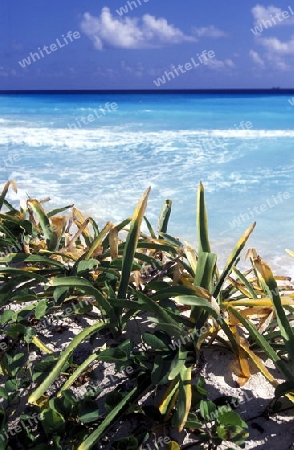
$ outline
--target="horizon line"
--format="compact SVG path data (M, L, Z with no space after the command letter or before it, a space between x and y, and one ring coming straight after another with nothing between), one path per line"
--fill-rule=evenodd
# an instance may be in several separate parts
M41 89L37 90L21 89L14 89L0 90L0 95L13 94L169 94L184 93L207 94L243 94L258 93L275 94L279 93L284 94L294 94L294 88L274 88L259 89L257 88L244 88L222 89L108 89L98 90L92 89L78 89L74 90L64 89Z

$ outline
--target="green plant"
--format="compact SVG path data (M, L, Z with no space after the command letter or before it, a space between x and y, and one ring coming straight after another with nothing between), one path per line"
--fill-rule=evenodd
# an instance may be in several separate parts
M168 428L186 429L195 435L199 448L213 449L226 440L244 446L247 426L231 408L221 409L208 399L203 379L195 376L201 346L214 343L234 352L240 363L238 383L243 385L251 375L248 361L249 357L276 387L276 399L284 395L293 400L294 383L288 361L293 361L293 330L290 323L293 311L293 294L280 295L281 290L267 265L252 252L251 269L242 274L236 267L240 254L256 224L248 228L236 245L222 271L217 269L217 255L211 251L208 235L208 224L203 185L199 186L197 198L197 251L167 233L172 204L169 199L164 203L156 232L145 216L149 189L143 194L132 217L116 225L108 223L101 230L92 218L85 219L81 212L72 205L46 213L41 202L28 198L26 209L17 210L4 199L10 186L16 189L15 182L7 182L0 197L0 208L7 208L0 215L0 279L3 283L0 289L1 324L5 335L5 350L0 355L0 370L4 380L0 392L9 405L14 407L17 400L17 389L27 389L29 405L24 412L25 421L36 411L44 417L34 428L24 427L16 440L35 450L47 448L81 450L94 448L116 423L132 414L146 422L148 428L138 430L131 436L113 444L115 449L143 445L152 432L156 438ZM97 411L96 398L104 393L97 391L77 400L71 390L74 383L100 361L114 362L118 371L125 365L134 367L137 378L128 392L125 382L115 386L104 401L105 411ZM52 317L86 317L89 312L95 323L83 329L62 353L52 354L38 325ZM86 340L107 332L114 339L115 347L111 348L104 344L77 366L72 359L73 352ZM128 340L121 342L129 322L139 317L148 321L147 331L141 333L141 346ZM279 386L257 354L263 349L285 376L285 383ZM139 405L142 397L156 391L154 406L150 407ZM39 359L33 367L29 359L30 352L38 350ZM25 303L20 310L7 309L7 305ZM2 414L3 429L13 416ZM71 217L58 215L71 208ZM13 445L16 441L8 437L4 445ZM239 331L240 325L248 332L245 338ZM54 384L61 379L62 386L54 390ZM169 448L178 449L178 443L171 442ZM121 230L127 234L125 240L120 237ZM144 220L148 231L141 231ZM219 334L222 330L228 339Z

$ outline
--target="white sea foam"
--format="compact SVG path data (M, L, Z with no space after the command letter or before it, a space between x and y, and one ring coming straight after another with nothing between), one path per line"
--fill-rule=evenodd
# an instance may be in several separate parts
M13 127L1 128L0 145L4 143L8 140L13 144L34 147L68 148L79 149L94 148L98 146L115 146L146 143L153 145L159 146L165 143L172 151L174 148L171 144L179 142L181 147L194 145L198 143L201 147L206 143L202 141L217 138L221 141L221 138L249 140L255 140L277 138L294 138L294 130L185 130L173 131L165 130L157 132L139 131L123 131L121 126L117 131L112 127L106 127L94 129L78 129L70 130L66 128L53 129L51 128ZM211 147L215 148L219 146L218 142L212 142Z
M290 147L294 134L294 130L174 130L148 131L130 123L125 126L91 128L74 130L62 128L7 126L2 121L0 137L0 151L1 183L9 179L17 179L19 189L18 194L9 191L8 200L15 201L27 198L27 194L42 199L50 195L53 201L45 207L52 209L57 206L74 203L86 213L98 220L100 227L108 220L118 222L132 213L137 201L148 186L153 186L148 206L147 215L155 227L162 204L166 198L174 199L170 232L194 244L195 238L194 216L195 212L195 196L198 183L201 179L204 184L210 211L218 211L214 218L217 224L213 230L216 243L215 249L219 250L219 242L225 242L224 255L228 253L248 224L237 230L234 236L228 235L228 243L219 233L229 227L228 221L236 214L253 207L255 200L259 206L270 194L288 190L294 195L292 187L294 160L281 158L275 162L270 159L276 152L276 141L281 142L281 152L285 143ZM269 211L257 218L266 235L278 234L280 226L275 217L282 217L289 224L291 207L290 201L273 212ZM290 234L286 245L286 232L281 238L282 249L271 249L272 260L283 261L283 248L289 246ZM15 164L3 163L7 157L7 141L14 152L20 152L21 157ZM265 243L259 242L258 248L265 253L270 240ZM268 159L259 156L260 151L268 151ZM251 201L243 206L243 196ZM232 202L224 203L228 196L232 196ZM220 140L221 146L212 141L216 138Z

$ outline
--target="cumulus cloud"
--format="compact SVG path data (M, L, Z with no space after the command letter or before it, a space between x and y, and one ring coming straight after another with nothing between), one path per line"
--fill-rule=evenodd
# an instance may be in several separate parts
M217 28L213 25L211 25L207 27L197 28L193 27L193 32L199 37L213 37L217 38L218 37L222 37L227 36L227 33Z
M275 17L277 14L280 15L282 14L283 10L281 8L273 6L274 5L269 6L265 6L258 4L254 7L253 7L251 11L253 15L254 20L254 24L256 25L260 24L263 20L271 20L271 16L273 17L276 22L276 25L290 25L294 23L294 16L291 16L289 12L288 9L287 12L289 13L289 17L288 18L283 20L283 17L281 16L280 17L282 20L280 21L278 17Z
M260 56L256 51L252 50L250 50L249 53L249 55L253 61L257 65L261 67L264 67L265 63L264 62Z
M144 15L141 19L137 18L123 17L117 18L112 15L109 8L104 7L101 12L100 16L96 17L87 12L83 16L81 27L82 31L93 41L94 45L97 50L103 50L103 48L111 47L129 49L136 49L161 47L165 45L178 44L185 42L195 42L197 39L193 36L186 35L178 28L171 24L169 24L165 18L157 18L148 14Z
M261 67L269 64L279 70L284 71L288 70L293 67L294 59L294 36L291 36L288 41L283 41L274 36L270 37L262 37L261 32L257 33L255 31L256 37L256 43L263 47L263 54L262 59L257 51L251 50L249 54L252 60ZM286 10L273 6L265 6L257 4L252 10L255 25L261 27L264 25L264 21L271 21L272 27L276 25L290 25L294 23L294 16L290 7ZM286 12L288 17L284 16Z
M294 59L294 36L292 36L289 41L282 41L275 37L271 37L265 38L259 37L256 42L261 45L264 49L264 56L268 63L274 66L278 69L282 71L286 71L293 67Z
M263 45L269 53L277 53L285 55L294 55L294 36L292 36L290 40L285 42L280 41L278 38L274 37L265 38L261 38L259 39L259 43Z

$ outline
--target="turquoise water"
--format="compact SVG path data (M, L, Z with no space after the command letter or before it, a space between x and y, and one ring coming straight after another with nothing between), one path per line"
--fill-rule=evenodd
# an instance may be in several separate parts
M221 262L245 229L256 219L257 226L249 246L256 247L261 256L294 275L292 259L283 252L285 248L294 248L294 155L294 107L289 103L287 95L208 95L180 94L148 95L144 94L60 95L0 95L0 180L2 184L8 179L17 179L18 194L9 193L11 202L26 198L26 193L33 197L44 198L50 194L52 207L73 203L87 213L95 217L101 225L109 219L115 222L131 214L136 202L146 187L152 187L147 215L155 226L162 203L168 198L174 200L169 232L195 245L195 199L197 187L201 180L204 184L209 212L210 235L213 250L220 252Z

